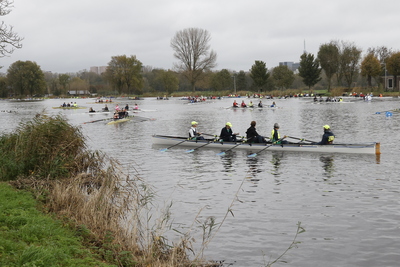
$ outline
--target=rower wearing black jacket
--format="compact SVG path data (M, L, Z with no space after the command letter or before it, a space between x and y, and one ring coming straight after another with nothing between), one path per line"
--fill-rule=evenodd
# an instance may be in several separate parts
M231 130L232 124L229 122L227 122L225 127L221 129L220 138L222 141L231 142L236 142L236 135L240 134L238 133L233 133L232 128Z
M266 143L266 142L265 138L257 133L255 126L256 126L256 122L254 121L252 121L250 125L251 125L247 130L246 132L247 142L254 143Z

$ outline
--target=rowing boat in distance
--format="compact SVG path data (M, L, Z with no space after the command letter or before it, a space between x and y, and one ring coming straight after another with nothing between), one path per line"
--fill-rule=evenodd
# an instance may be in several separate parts
M308 152L331 153L340 153L363 154L380 154L380 143L375 142L365 143L340 144L322 145L318 145L304 142L283 144L260 143L232 142L220 142L217 140L212 139L198 140L187 140L187 137L168 136L160 135L152 135L152 141L154 145L165 146L167 147L178 146L189 148L196 148L202 146L202 148L211 148L223 150L233 149L234 150L238 150L259 151L263 149L267 146L269 146L267 150L274 151Z
M58 106L60 107L51 107L54 109L86 109L86 107L76 107L72 106L68 107Z

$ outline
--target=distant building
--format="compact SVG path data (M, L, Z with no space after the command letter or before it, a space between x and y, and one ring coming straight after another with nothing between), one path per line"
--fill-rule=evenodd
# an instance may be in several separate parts
M91 72L95 73L99 75L106 71L107 67L108 66L93 66L91 67L90 68L90 72Z
M301 63L287 62L279 62L279 66L283 66L282 65L286 66L291 70L294 72L299 68L300 64Z
M67 94L70 95L78 96L79 95L90 95L90 92L87 90L71 90L73 91L68 91Z

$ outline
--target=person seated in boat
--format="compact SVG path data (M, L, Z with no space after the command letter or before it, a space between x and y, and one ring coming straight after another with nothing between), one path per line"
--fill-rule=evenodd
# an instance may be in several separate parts
M324 132L321 142L315 143L318 145L328 145L333 143L335 137L329 125L325 125L323 126Z
M224 128L222 128L220 135L220 140L227 142L235 142L237 141L236 136L240 134L238 133L233 133L232 126L233 125L229 122L227 122Z
M113 117L114 120L116 120L120 119L119 114L117 111L115 111Z
M129 110L129 105L127 104L126 103L125 110Z
M237 100L234 100L233 105L234 109L235 108L239 107L237 102L235 101Z
M255 127L256 125L256 121L252 121L250 125L252 125L247 129L246 134L247 142L252 143L266 143L266 141L264 137L258 134Z
M274 101L270 107L276 107L276 103Z
M272 143L277 144L288 144L288 141L284 140L281 140L280 133L279 134L279 129L280 127L278 123L275 123L273 127L273 130L271 131L271 135L270 139ZM285 136L282 139L287 137Z
M244 101L243 99L241 105L242 108L246 108L247 106Z
M135 102L134 110L139 110L139 108L137 104Z
M70 103L67 103L66 107L70 107L71 106Z
M263 107L262 101L260 100L258 104L258 107L261 108Z
M94 111L92 107L90 107L89 112L90 113L96 112L95 109Z
M116 104L115 109L115 111L119 112L120 110L120 108L118 104Z
M67 104L64 102L62 105L62 107L67 107Z
M105 112L109 111L107 104L106 104L104 108L103 107L103 111L107 111Z
M122 119L128 116L128 113L126 109L122 110L121 109L118 113L119 115L119 119Z
M192 125L190 129L189 130L189 139L194 140L204 140L204 137L200 135L202 134L199 132L197 132L197 128L198 122L194 121L192 121L191 124Z
M74 101L73 107L78 107L77 103L75 102Z
M251 100L248 105L248 107L253 108L254 106Z
M316 102L318 101L316 94L313 100L315 101L313 102Z

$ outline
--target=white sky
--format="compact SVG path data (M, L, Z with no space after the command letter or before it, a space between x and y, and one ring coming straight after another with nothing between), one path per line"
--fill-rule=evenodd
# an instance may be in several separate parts
M170 69L176 61L169 43L177 31L193 27L207 30L211 36L210 46L217 54L217 70L226 69L236 71L248 71L256 60L265 61L269 70L284 61L298 62L306 43L306 50L316 56L320 45L335 39L353 43L365 52L370 47L385 46L396 51L400 49L400 35L397 31L400 24L400 0L332 0L249 0L245 1L229 0L147 0L143 1L127 0L14 0L14 7L9 15L0 17L5 23L14 27L14 31L23 37L23 48L15 51L11 56L0 59L1 72L5 72L10 65L19 60L36 62L42 70L57 73L77 72L95 66L106 66L113 56L122 55L134 55L147 67Z

